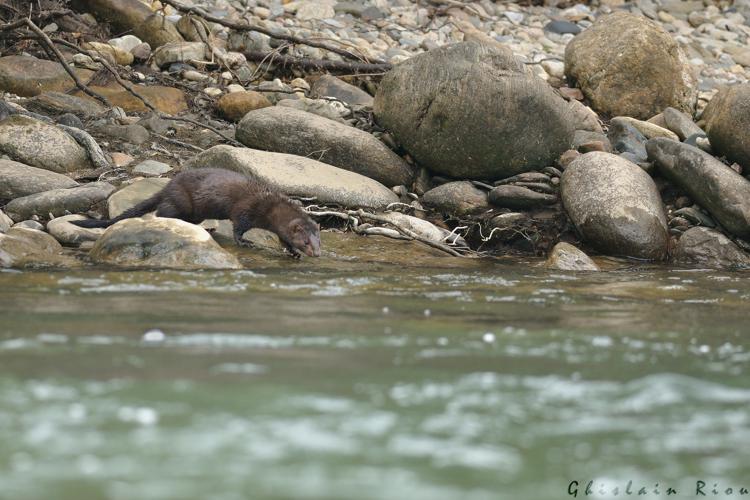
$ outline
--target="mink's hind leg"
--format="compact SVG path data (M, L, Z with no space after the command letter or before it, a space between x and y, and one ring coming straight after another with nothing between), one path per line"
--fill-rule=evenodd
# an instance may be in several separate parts
M240 216L232 219L234 240L238 246L250 247L252 245L250 243L243 239L243 234L254 226L247 217Z
M158 206L156 212L156 216L159 217L171 218L184 219L181 216L181 212L176 208L172 202L168 201L162 201Z
M165 193L164 198L158 206L156 214L159 217L177 218L189 222L193 222L193 212L192 201L189 193L181 186L177 185L171 190Z

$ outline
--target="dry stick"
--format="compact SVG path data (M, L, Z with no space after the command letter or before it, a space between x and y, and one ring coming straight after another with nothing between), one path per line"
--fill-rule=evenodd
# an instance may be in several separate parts
M186 122L209 130L215 133L231 144L240 147L244 147L241 143L225 135L217 129L211 126L189 118L177 117L161 112L145 98L125 83L115 69L104 59L98 56L92 51L85 51L76 46L76 45L61 39L55 39L55 41L90 56L93 60L102 64L113 76L119 85L132 95L137 98L160 118L168 120Z
M77 87L85 93L101 102L108 107L111 107L111 104L107 98L91 90L88 86L83 83L67 64L64 57L54 45L50 38L32 21L28 18L24 18L23 20L0 27L0 31L5 31L9 29L14 29L25 25L34 32L48 49L52 51L54 55L65 70L74 81Z
M360 60L357 56L348 51L326 44L308 39L276 32L268 29L246 23L239 23L230 21L210 15L198 7L187 6L174 0L163 0L162 3L170 5L181 12L185 12L197 15L208 21L239 31L251 31L261 33L278 40L284 40L293 43L305 45L322 49L335 53L345 58L353 60ZM375 63L383 63L383 61L376 60Z
M335 71L349 71L355 74L362 72L374 73L375 72L387 72L393 68L392 64L383 62L377 63L368 63L302 58L286 55L275 55L273 62L283 67L289 66L304 69ZM247 59L254 62L263 61L271 54L266 52L249 51L251 52L243 52Z

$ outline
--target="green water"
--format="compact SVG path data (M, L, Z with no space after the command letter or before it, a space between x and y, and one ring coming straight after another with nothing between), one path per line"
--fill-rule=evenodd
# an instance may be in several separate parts
M565 499L570 481L587 482L624 489L629 479L638 487L677 488L680 498L694 498L696 479L725 488L750 487L750 321L750 273L627 268L598 274L548 272L531 264L487 263L467 268L391 268L387 266L319 270L312 264L238 272L113 272L89 269L72 272L0 272L0 499L232 500L237 499Z

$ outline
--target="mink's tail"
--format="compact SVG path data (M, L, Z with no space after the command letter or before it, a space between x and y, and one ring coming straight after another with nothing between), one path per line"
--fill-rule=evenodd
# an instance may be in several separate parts
M70 222L78 227L89 228L106 228L122 220L135 217L139 217L155 210L161 201L161 192L137 204L116 217L111 219L104 219L100 220L94 219L89 219L74 221Z

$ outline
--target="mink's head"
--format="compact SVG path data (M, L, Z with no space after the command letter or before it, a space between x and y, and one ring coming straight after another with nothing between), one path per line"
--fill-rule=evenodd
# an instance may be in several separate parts
M308 217L304 216L293 219L289 224L288 229L288 236L287 243L294 249L311 257L316 257L320 256L320 232L319 225Z

